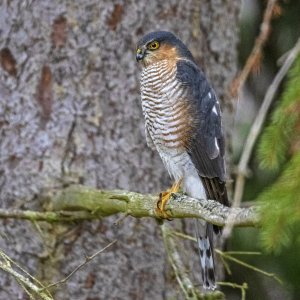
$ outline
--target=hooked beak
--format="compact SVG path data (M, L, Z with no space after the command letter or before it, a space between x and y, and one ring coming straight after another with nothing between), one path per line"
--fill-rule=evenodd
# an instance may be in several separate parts
M138 62L144 58L145 56L146 49L143 47L139 48L138 48L136 52L136 61Z

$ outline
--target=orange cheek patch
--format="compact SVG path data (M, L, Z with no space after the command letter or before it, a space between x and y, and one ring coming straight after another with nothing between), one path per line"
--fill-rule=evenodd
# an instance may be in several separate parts
M171 45L162 45L156 50L151 51L151 53L146 56L144 60L145 66L158 62L162 60L169 60L169 61L172 65L179 57L176 47L175 47Z
M161 45L161 47L157 50L157 54L156 56L161 59L167 59L174 60L178 59L179 56L177 51L176 48L176 47L169 45Z

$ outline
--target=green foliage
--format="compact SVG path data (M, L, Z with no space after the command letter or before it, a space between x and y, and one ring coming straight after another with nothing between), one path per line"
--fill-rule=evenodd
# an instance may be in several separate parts
M274 112L272 118L271 123L265 130L262 136L259 146L258 153L262 168L271 169L275 170L283 166L283 171L273 185L260 194L257 200L261 203L262 226L262 234L261 234L263 245L266 249L279 252L282 248L290 245L296 235L295 228L300 228L300 151L299 146L300 136L299 132L300 108L300 55L289 73L289 78L280 102Z
M296 153L292 158L278 180L268 189L259 196L259 200L261 205L262 225L262 234L261 234L264 247L268 250L274 250L279 251L284 246L289 246L292 239L293 228L299 227L300 223L300 153Z
M262 135L258 150L261 168L278 169L286 159L291 144L294 138L300 138L295 135L295 127L299 121L300 111L300 54L295 62L293 67L289 72L287 85L283 93L282 98L272 116L271 124L267 127Z

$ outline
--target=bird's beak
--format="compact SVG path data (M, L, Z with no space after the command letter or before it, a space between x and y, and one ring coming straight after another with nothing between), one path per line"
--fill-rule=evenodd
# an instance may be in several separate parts
M146 50L144 47L140 47L142 48L138 48L136 52L136 61L138 62L144 58Z

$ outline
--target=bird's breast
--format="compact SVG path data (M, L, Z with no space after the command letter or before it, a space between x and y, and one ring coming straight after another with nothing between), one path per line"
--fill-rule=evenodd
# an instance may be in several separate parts
M167 151L173 151L180 152L185 151L191 134L191 130L193 121L190 106L188 100L188 93L187 88L180 83L176 77L176 63L172 64L168 61L161 61L144 68L141 77L141 98L146 127L152 139L158 150L163 149Z

